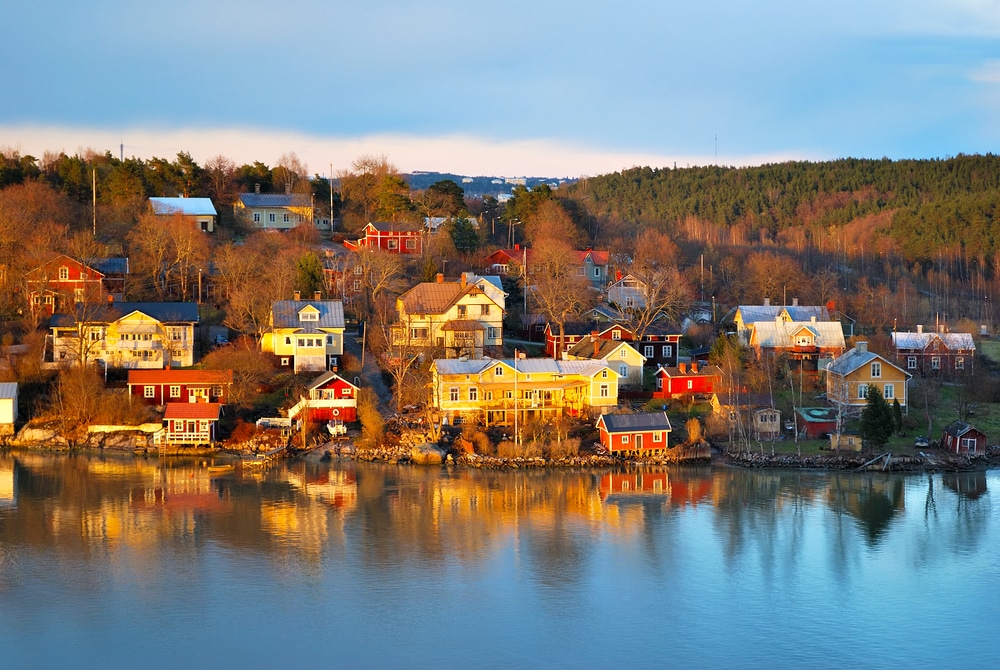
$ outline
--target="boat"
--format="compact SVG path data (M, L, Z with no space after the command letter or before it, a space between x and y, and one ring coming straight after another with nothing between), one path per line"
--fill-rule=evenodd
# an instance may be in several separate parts
M210 476L215 475L220 475L232 472L235 470L235 465L231 464L225 465L218 465L208 466L207 469Z

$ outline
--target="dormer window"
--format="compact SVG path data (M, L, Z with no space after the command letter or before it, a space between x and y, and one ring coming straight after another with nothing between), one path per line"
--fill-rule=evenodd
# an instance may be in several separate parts
M312 310L305 310L299 313L299 321L312 321L314 322L319 320L319 312Z

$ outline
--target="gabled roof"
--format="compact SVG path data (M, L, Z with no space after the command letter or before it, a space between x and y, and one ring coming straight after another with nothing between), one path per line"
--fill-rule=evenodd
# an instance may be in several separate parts
M954 421L943 429L944 434L950 435L956 438L960 438L971 431L974 431L983 434L981 431L970 425L961 421Z
M458 374L478 374L490 368L496 364L501 364L508 368L512 369L516 366L517 372L523 374L549 374L578 375L591 377L599 373L603 370L607 370L617 378L618 374L603 361L581 360L560 360L549 358L503 359L482 358L466 360L456 359L435 359L433 363L439 374L445 375Z
M892 337L894 345L897 349L926 349L935 338L939 339L949 351L968 350L975 350L975 344L971 333L954 333L948 332L944 333L932 332L893 332Z
M827 366L827 371L838 376L846 376L852 373L856 370L876 360L880 361L885 365L891 366L904 374L907 378L911 378L912 375L878 354L867 350L863 351L855 347L838 357Z
M402 302L407 314L443 314L453 305L457 303L463 296L480 294L484 295L497 305L496 300L486 291L473 283L466 283L464 287L461 282L443 281L441 282L422 282L404 293L399 298Z
M778 348L794 346L793 336L804 328L809 330L814 336L817 347L846 347L842 325L838 322L822 321L790 322L770 320L754 322L751 328L751 342L763 348Z
M18 384L14 382L2 382L0 385L0 398L7 399L11 399L17 397L18 388Z
M285 300L272 303L272 327L277 328L301 328L305 329L322 328L344 328L345 324L342 301L336 300ZM320 315L317 321L300 321L299 316L300 312L307 307L315 309Z
M233 370L187 370L165 369L130 369L128 375L128 385L153 384L231 384L233 380Z
M243 193L238 196L239 201L246 207L251 208L307 208L313 206L309 195L296 193L290 194L277 194Z
M379 232L385 233L390 232L408 233L421 232L424 228L418 224L412 224L389 222L370 222L366 225L366 229L370 227Z
M638 432L654 430L672 431L669 419L666 412L655 412L651 413L621 414L605 414L598 417L597 426L603 425L606 431L610 433L633 432Z
M622 340L611 340L600 338L596 341L598 348L596 356L594 350L595 342L588 337L584 337L583 339L573 345L568 351L568 355L588 359L607 360L615 355L620 348L625 347L632 349L637 356L645 361L647 358L637 351L629 342Z
M307 385L306 390L309 391L319 389L333 382L340 381L356 389L359 388L331 370L320 375Z
M126 257L113 257L109 258L98 258L86 259L85 263L93 269L106 275L112 274L117 275L122 275L129 274L129 259Z
M81 261L64 254L58 254L47 261L26 273L26 277L30 279L33 275L42 274L42 269L65 265L70 265L77 266L89 271L98 276L103 276L103 272L86 262ZM87 281L96 281L96 278Z
M578 261L581 265L588 260L595 265L608 265L610 256L609 251L589 249L591 250L575 251L578 255Z
M730 312L733 316L738 309L744 323L750 323L761 321L773 320L786 311L792 321L809 321L813 316L818 321L830 321L829 310L824 306L812 306L790 305L786 306L776 305L739 305Z
M655 375L662 375L670 378L693 377L702 377L713 376L722 377L722 370L719 366L711 365L696 365L697 370L693 371L690 365L686 367L682 372L679 366L666 366L658 365Z
M163 303L149 302L115 302L106 305L99 309L91 309L86 322L93 323L108 323L119 320L126 316L138 312L162 323L199 323L198 304L189 302L167 302ZM78 308L77 315L71 314L54 314L49 324L55 327L62 327L71 326L77 323L77 319L82 310Z
M217 403L167 403L165 410L164 419L196 419L219 420L221 404Z
M158 215L164 215L177 214L198 216L205 215L217 216L217 212L210 198L162 197L150 197L149 201L154 213Z

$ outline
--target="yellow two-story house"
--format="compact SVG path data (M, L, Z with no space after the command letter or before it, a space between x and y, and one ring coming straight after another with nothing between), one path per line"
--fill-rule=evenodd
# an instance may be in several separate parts
M570 348L567 354L568 360L590 360L603 361L619 373L619 386L641 387L643 383L643 368L647 359L634 348L629 342L601 339L596 333L592 333L589 337L585 337Z
M92 363L98 360L107 367L138 369L161 369L165 367L187 367L194 364L194 328L199 322L197 304L184 302L162 303L119 303L79 305L74 314L55 314L50 322L53 346L53 358L55 363Z
M602 360L557 360L549 358L514 359L463 359L435 359L432 364L432 403L451 423L479 419L488 426L498 424L513 425L516 411L519 421L554 418L562 415L577 416L604 413L618 406L618 373Z
M295 300L273 302L270 318L270 332L264 333L261 342L262 351L273 354L279 366L292 368L295 372L336 370L343 352L343 341L345 326L342 301L336 300L322 300L317 293L312 300L301 300L296 293Z
M505 303L503 291L487 279L464 272L459 281L445 281L442 274L438 274L435 282L425 282L417 285L397 298L398 321L392 331L393 345L417 348L438 348L448 358L468 357L481 358L489 349L503 346L502 324Z
M913 376L878 354L868 351L867 342L858 342L855 347L834 360L827 368L827 398L829 402L853 413L857 413L866 406L869 387L877 387L885 399L891 405L896 399L904 410L907 406L907 382Z

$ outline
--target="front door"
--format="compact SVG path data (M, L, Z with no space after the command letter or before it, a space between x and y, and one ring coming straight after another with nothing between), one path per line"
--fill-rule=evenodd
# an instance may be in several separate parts
M635 446L636 450L641 450L643 447L643 435L637 434L635 437Z

